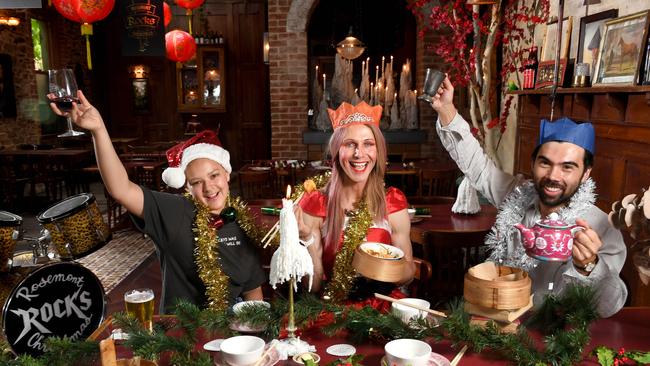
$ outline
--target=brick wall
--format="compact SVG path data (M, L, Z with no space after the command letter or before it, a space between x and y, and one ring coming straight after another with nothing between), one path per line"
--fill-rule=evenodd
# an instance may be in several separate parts
M31 18L48 19L51 31L51 46L54 51L55 57L50 60L52 68L71 67L78 63L85 67L85 44L80 35L79 25L67 20L51 9L32 9L30 10L4 10L2 15L18 17L21 21L18 27L9 29L6 27L0 28L0 53L10 55L12 62L13 78L17 108L17 117L0 117L0 148L12 148L19 144L26 143L40 143L42 138L39 117L39 101L43 102L45 96L37 95L36 78L31 29ZM77 80L82 85L89 83L85 76L84 80Z

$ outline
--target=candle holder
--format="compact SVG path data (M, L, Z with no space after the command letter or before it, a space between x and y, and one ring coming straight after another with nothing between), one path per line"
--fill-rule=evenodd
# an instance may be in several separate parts
M575 87L586 87L590 85L590 63L578 63L575 65L575 69L574 76L572 86Z

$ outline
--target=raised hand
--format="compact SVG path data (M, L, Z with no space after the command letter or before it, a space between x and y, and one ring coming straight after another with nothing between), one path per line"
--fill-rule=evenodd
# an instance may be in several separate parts
M78 90L77 95L79 102L72 102L72 108L70 112L64 112L59 109L54 102L50 103L50 107L56 114L61 116L70 117L75 124L92 132L104 128L104 122L98 110L93 106L90 103L85 97L82 91ZM48 97L52 102L53 98L53 95L48 93Z
M444 126L448 125L455 116L457 111L453 103L454 88L447 75L438 90L437 94L432 97L431 107L438 113L440 122Z
M585 228L575 234L572 251L573 261L579 266L583 267L588 263L592 262L596 259L598 251L602 247L602 243L598 235L589 225L586 220L581 219L577 219L576 224Z

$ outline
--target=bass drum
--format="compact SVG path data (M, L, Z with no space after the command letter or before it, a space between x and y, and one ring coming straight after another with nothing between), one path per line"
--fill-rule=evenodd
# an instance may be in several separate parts
M22 217L5 211L0 211L0 272L7 272L10 268L9 262L12 258L16 243L20 233L22 222Z
M0 286L0 300L6 300L2 309L2 328L8 344L16 354L27 354L37 357L45 352L45 341L48 336L67 337L73 340L84 340L92 334L103 321L106 315L107 305L104 289L98 278L89 270L75 262L56 262L34 267L14 267L10 273L3 274Z
M112 236L110 229L104 220L97 206L95 196L91 193L82 193L67 198L46 209L37 216L38 222L44 227L49 230L54 244L60 257L69 259L82 257L98 249L109 241Z

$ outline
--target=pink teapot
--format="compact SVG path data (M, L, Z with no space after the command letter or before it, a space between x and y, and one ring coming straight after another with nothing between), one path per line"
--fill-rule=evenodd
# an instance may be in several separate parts
M521 232L523 245L528 255L534 258L545 261L568 261L572 256L573 239L576 232L585 229L577 225L570 225L559 219L558 213L551 213L546 219L538 220L532 228L528 228L520 223L513 226Z

